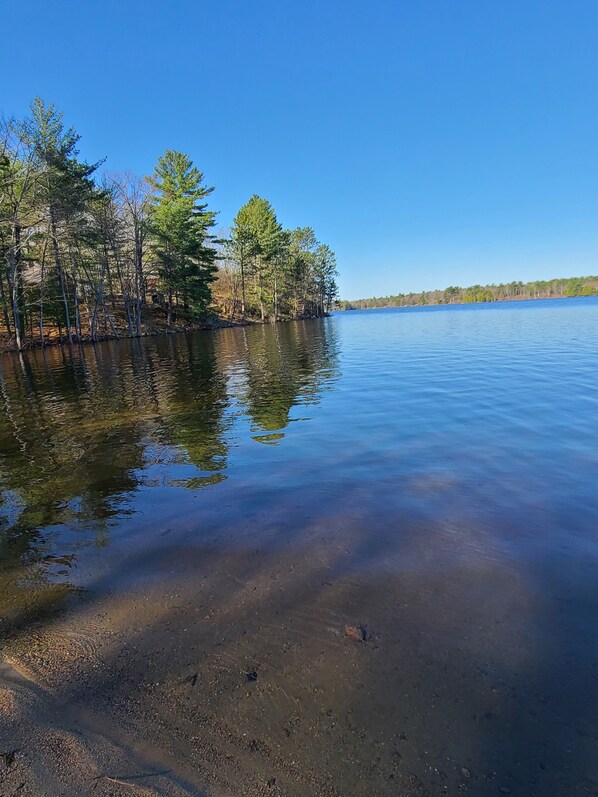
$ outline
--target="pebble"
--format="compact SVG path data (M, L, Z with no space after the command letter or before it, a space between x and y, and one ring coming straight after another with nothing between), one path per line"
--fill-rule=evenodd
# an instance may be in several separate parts
M356 625L346 625L344 630L345 632L345 636L355 641L364 642L367 640L367 633L365 627Z

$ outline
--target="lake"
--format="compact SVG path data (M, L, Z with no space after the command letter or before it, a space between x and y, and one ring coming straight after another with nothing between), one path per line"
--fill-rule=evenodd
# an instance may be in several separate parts
M377 795L597 795L598 789L598 302L595 298L335 313L331 318L39 351L0 357L0 749L7 751L0 779L9 795L24 781L32 794L294 795L353 797Z

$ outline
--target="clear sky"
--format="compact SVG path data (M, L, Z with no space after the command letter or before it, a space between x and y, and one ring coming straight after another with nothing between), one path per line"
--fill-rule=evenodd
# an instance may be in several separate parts
M4 115L23 114L34 94L55 102L82 136L81 153L89 160L107 156L106 169L146 174L165 147L186 150L216 188L212 202L222 226L229 225L238 207L255 192L270 199L284 226L310 225L338 254L341 296L349 298L468 284L598 273L598 2L594 0L283 0L76 0L29 0L24 4L0 0L0 18L4 33L0 50L0 110Z

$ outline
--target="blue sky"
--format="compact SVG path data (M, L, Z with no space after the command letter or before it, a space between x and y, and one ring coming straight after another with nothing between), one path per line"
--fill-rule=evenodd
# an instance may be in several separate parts
M255 192L271 200L284 226L310 225L338 254L341 294L347 298L497 281L598 273L598 3L594 0L504 0L494 3L477 0L307 0L69 1L16 3L0 0L4 36L0 53L0 110L4 115L23 114L34 94L55 102L82 136L81 153L90 160L106 156L108 170L149 173L157 156L167 147L187 151L216 188L212 203L223 227L229 224L239 206Z

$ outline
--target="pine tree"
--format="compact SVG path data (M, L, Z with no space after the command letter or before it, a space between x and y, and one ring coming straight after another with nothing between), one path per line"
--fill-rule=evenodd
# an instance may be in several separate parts
M69 274L67 252L73 245L88 223L87 208L95 193L92 176L100 164L90 164L79 161L77 145L80 137L73 128L64 129L63 116L52 103L47 105L39 98L35 98L31 107L31 119L25 122L25 129L36 161L39 174L39 186L38 199L44 215L54 261L55 270L61 295L68 341L72 343L72 330L73 314L77 314L77 282L75 273Z
M261 319L265 319L267 306L276 316L280 274L280 268L286 241L286 237L270 203L257 195L253 195L245 205L240 209L235 218L231 234L233 249L242 269L243 294L245 291L245 280L247 273L252 277Z
M312 282L312 276L316 249L318 244L314 231L311 227L299 227L289 231L289 257L288 268L292 309L292 315L301 316L306 313Z
M14 329L17 348L22 349L24 334L25 306L22 279L22 270L28 239L38 223L35 204L37 175L31 151L21 124L13 119L0 125L0 252L4 268L0 272L0 295L3 305L5 324L8 334Z
M181 302L184 309L196 316L204 314L211 300L210 283L215 279L217 250L214 246L215 239L209 230L214 226L216 213L207 209L207 203L202 201L211 194L214 188L203 185L203 175L188 156L178 151L166 150L163 156L159 158L149 182L152 190L150 205L150 220L154 254L162 287L167 296L167 326L172 325L175 302Z
M336 256L327 244L320 244L316 249L314 261L314 277L316 301L316 315L323 316L329 311L338 294L338 290L335 278L337 276L336 265Z

